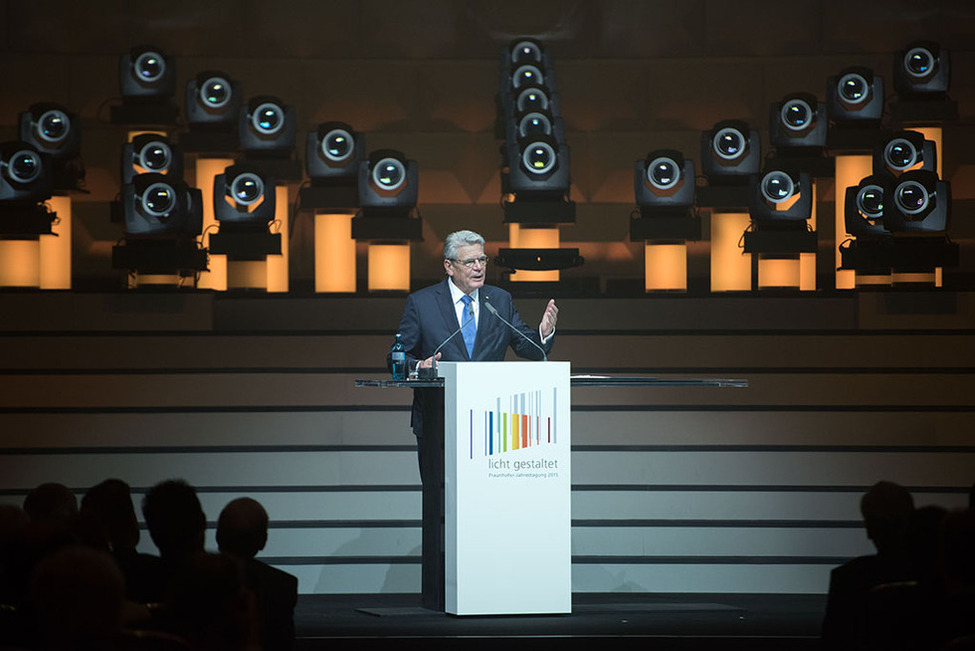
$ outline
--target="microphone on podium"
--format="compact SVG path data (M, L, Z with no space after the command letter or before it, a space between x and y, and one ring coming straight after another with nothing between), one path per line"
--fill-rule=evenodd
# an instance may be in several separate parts
M436 366L437 365L436 356L447 343L467 326L474 318L473 303L469 303L467 307L467 313L461 325L439 344L431 356L433 359L432 366L428 368L420 367L417 371L418 378L427 379L437 377Z
M543 354L543 361L547 361L547 355L544 349L518 329L507 320L501 316L495 307L489 302L489 296L485 295L484 300L484 306L490 313L498 318L513 331L537 348Z

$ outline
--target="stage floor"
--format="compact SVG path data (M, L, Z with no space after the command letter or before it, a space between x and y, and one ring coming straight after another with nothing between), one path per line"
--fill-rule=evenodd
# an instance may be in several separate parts
M617 593L575 595L571 615L495 616L459 617L422 609L419 595L301 595L295 614L298 649L334 649L338 646L422 639L426 646L449 649L462 639L466 648L530 645L533 649L558 647L606 644L618 649L638 644L659 649L816 649L825 601L825 595L673 594L645 594Z

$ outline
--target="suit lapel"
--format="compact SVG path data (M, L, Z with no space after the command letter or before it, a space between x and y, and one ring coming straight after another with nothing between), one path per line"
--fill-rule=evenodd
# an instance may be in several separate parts
M440 286L440 291L441 295L438 301L438 306L441 312L446 332L445 337L450 335L456 331L462 324L458 321L455 307L453 303L449 286L446 284L450 282L448 277ZM457 334L446 346L456 349L457 353L463 356L463 359L470 360L461 334Z

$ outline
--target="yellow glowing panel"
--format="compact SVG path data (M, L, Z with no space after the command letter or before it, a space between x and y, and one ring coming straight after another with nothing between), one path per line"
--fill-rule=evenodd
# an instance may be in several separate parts
M937 275L934 270L930 272L896 272L892 273L891 278L893 285L924 285L935 286L937 279Z
M744 254L740 244L743 234L750 224L750 217L748 213L727 213L713 212L711 218L711 292L751 290L751 254Z
M645 248L645 291L670 290L679 290L683 291L687 289L687 265L686 244L658 244L646 243Z
M779 257L769 258L760 255L758 262L758 285L759 289L768 288L800 288L800 261L798 257L788 258Z
M203 197L203 247L209 247L209 235L217 231L218 223L215 218L215 214L213 206L213 188L215 176L224 172L227 167L234 164L234 159L217 159L201 158L196 161L196 187L201 190ZM211 255L209 257L209 272L201 272L197 287L224 292L227 288L227 261L225 255Z
M276 223L274 226L281 235L281 254L267 256L267 272L266 287L268 292L282 293L288 291L289 287L289 217L288 190L286 185L278 185L276 189L275 202L275 219Z
M38 240L0 240L0 287L31 287L35 288L40 286L40 249Z
M353 293L356 289L356 243L352 236L352 214L316 214L314 219L315 239L315 292L332 292Z
M144 286L156 286L160 285L175 286L180 284L182 278L177 274L129 274L128 288L133 289Z
M236 289L266 289L268 280L268 261L269 257L262 260L252 260L236 261L232 260L227 262L226 284L227 288Z
M410 244L406 242L401 244L368 244L368 290L373 291L408 291L410 286Z
M558 227L537 228L525 227L517 223L509 224L509 236L511 248L524 249L534 248L547 249L557 249L560 245L560 233ZM512 274L510 278L512 282L558 282L560 278L560 270L546 270L542 271L526 270L519 270Z
M868 155L836 155L835 160L835 244L834 248L836 273L836 289L853 289L856 284L856 276L854 270L840 270L841 256L839 246L850 236L846 233L845 218L845 198L846 188L857 186L861 180L872 174L872 157Z
M52 235L41 235L39 239L39 285L41 289L58 290L71 289L71 276L72 254L71 242L72 238L72 203L70 197L63 196L51 197L47 202L53 212L57 213L57 218L52 225Z

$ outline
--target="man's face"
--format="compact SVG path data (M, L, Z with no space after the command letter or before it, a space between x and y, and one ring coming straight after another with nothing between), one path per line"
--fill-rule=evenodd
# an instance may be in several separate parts
M479 261L468 267L463 262L480 258L484 255L483 247L477 244L458 246L456 260L444 260L446 273L463 293L467 294L484 285L486 268L486 264Z

